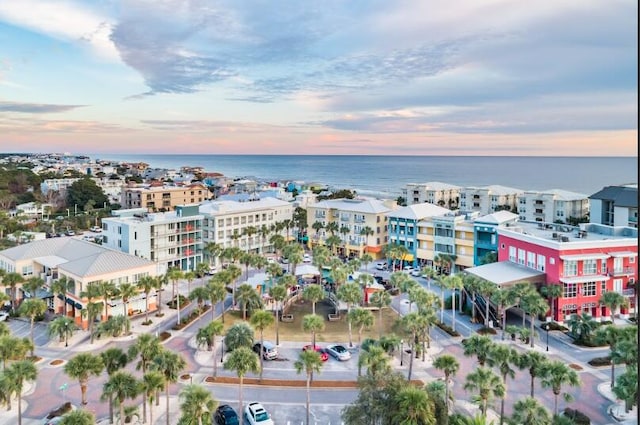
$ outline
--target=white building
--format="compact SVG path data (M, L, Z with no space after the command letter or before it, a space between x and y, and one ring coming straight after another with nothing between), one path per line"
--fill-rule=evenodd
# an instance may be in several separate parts
M294 206L299 207L306 209L310 205L317 203L317 195L310 190L303 190L295 197L294 202Z
M518 196L518 203L517 210L521 221L553 223L567 223L568 218L579 219L587 217L589 213L589 200L587 195L557 189L542 191L526 191Z
M159 270L164 273L169 267L176 267L182 270L194 270L197 264L203 261L203 255L202 228L203 216L198 213L198 205L176 206L176 211L161 213L148 213L144 208L113 211L114 216L102 219L102 229L103 245L107 247L156 262L159 266Z
M612 186L608 186L589 197L590 203L590 222L600 224L611 226L620 226L638 228L638 188L637 184L629 184L631 185Z
M205 243L215 243L223 247L229 247L236 246L245 251L260 252L271 249L271 245L268 239L268 232L276 223L293 219L293 204L274 198L266 197L265 198L243 201L224 200L220 201L215 200L200 204L199 213L204 217L203 224L203 239Z
M497 185L491 185L483 187L465 187L460 189L460 193L459 210L465 212L472 212L476 211L483 215L490 214L497 211L504 210L516 211L518 198L524 191L523 190Z
M402 195L408 205L428 203L451 209L455 209L458 203L460 187L442 182L428 182L426 183L409 183L402 190Z

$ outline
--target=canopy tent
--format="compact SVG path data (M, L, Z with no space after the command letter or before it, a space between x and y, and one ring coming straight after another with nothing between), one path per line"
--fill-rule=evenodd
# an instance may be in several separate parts
M303 276L307 275L314 276L320 275L318 268L310 264L303 264L296 267L295 275L298 276Z

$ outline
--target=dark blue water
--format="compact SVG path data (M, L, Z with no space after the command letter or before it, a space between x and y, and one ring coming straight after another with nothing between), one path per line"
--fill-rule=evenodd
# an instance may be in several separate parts
M444 156L342 156L230 155L151 155L111 154L96 156L92 158L133 162L144 161L152 167L178 169L183 166L201 166L210 172L219 172L230 177L253 177L272 181L293 180L324 183L332 187L354 189L362 194L386 194L398 196L406 183L418 183L436 181L462 186L501 185L526 190L562 189L590 195L609 185L636 183L638 179L637 157L484 157Z

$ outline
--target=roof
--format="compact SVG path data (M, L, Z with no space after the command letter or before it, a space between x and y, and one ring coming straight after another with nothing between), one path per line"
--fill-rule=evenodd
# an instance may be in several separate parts
M518 215L505 210L499 211L494 213L479 217L475 221L475 223L482 223L493 224L498 225L506 222L510 222L518 219Z
M597 199L601 200L612 201L616 206L638 208L638 192L637 185L627 185L625 186L608 186L590 196L589 199Z
M308 207L325 209L334 209L342 211L346 211L369 214L383 214L392 211L392 209L386 206L384 202L378 199L366 198L349 199L343 198L341 199L332 199L324 200L308 206Z
M525 197L526 196L535 194L540 195L553 195L555 200L564 201L570 201L583 200L588 198L588 195L580 193L573 192L561 189L550 189L548 190L543 190L537 191L533 190L524 192Z
M488 185L490 186L477 187L473 187L473 186L462 189L464 191L470 191L485 190L494 195L511 195L517 193L523 193L524 191L520 189L513 188L499 185Z
M443 190L460 189L460 186L458 186L446 183L435 181L431 182L421 183L408 183L407 186L418 186L424 189L429 190L434 190L436 191Z
M535 270L507 261L502 261L465 269L465 273L471 274L500 286L517 282L524 281L546 275L545 273L540 271Z
M320 275L318 268L312 265L308 264L301 264L303 265L298 265L296 268L295 274L296 276L307 275Z
M154 263L148 260L117 251L105 250L105 251L59 265L59 270L64 271L79 276L92 276L106 274L124 270L147 266Z
M431 203L422 203L418 204L414 204L394 210L386 214L388 217L405 219L416 220L421 220L429 217L445 215L452 212L448 209Z
M215 201L210 201L200 204L199 209L200 214L206 214L213 215L223 213L233 213L245 211L260 210L286 206L290 206L290 203L273 197L265 197L259 199L248 201L235 201L231 200Z

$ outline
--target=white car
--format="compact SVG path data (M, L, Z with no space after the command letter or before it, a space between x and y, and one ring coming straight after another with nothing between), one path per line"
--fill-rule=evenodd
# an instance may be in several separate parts
M403 268L403 272L405 273L409 273L409 274L413 271L413 267L411 266L404 266Z
M246 419L248 424L253 425L274 425L274 423L267 412L261 404L257 402L252 402L247 405L244 412L245 419Z
M311 263L312 261L311 256L309 254L305 253L303 257L303 263Z
M209 275L213 275L217 273L218 269L217 270L217 266L213 265L212 266L211 265L207 271L208 276Z
M415 277L420 277L421 275L421 269L419 268L415 268L410 271L410 274Z
M387 270L388 267L386 262L378 262L380 263L376 263L375 268L378 270Z
M0 310L0 322L5 321L8 319L9 315L7 311L2 310L1 312Z
M337 344L335 345L330 345L326 348L326 352L330 355L336 359L340 361L346 361L351 359L351 354L344 345Z
M95 233L99 233L102 232L102 228L98 226L93 226L90 228L90 232L91 231Z

